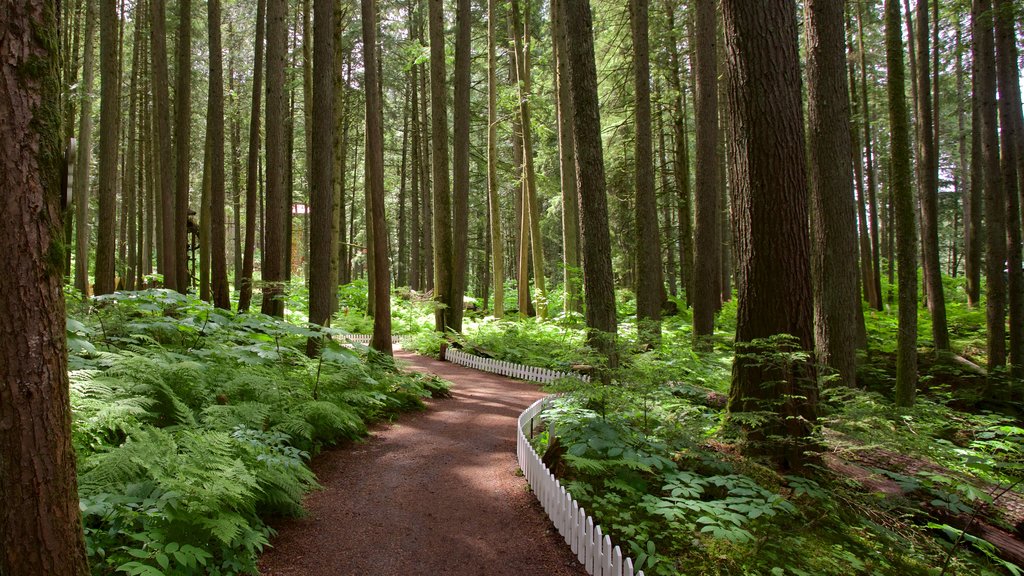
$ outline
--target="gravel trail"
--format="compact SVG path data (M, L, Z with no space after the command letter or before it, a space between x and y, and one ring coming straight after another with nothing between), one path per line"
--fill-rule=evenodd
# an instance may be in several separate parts
M277 535L261 561L261 573L266 576L317 575L403 576L424 575L455 576L582 576L586 574L548 520L517 470L515 424L519 413L542 395L537 386L399 351L394 354L413 370L432 373L453 382L453 398L428 401L427 411L403 415L394 423L375 426L367 440L323 452L311 464L324 488L306 497L307 517L276 522Z

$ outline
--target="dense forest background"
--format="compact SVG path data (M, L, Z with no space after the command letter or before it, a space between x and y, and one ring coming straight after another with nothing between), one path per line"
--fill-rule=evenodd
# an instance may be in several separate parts
M5 171L37 185L51 244L10 204L11 235L0 238L14 265L0 292L20 295L0 308L5 335L36 325L57 343L62 323L71 354L4 347L6 380L40 382L41 396L3 388L0 421L25 423L1 440L0 497L20 501L4 471L15 469L20 448L42 442L30 424L34 409L58 430L37 452L54 456L55 526L75 525L80 505L86 531L39 529L63 544L33 566L46 573L48 557L85 574L85 555L99 573L170 573L251 573L272 531L260 519L267 513L295 514L315 481L305 463L320 447L365 433L366 424L446 392L447 384L402 374L391 360L394 333L421 352L442 355L453 345L487 356L588 373L594 383L560 382L551 431L535 441L572 489L655 575L698 565L703 572L778 574L908 573L1021 574L1021 403L1024 371L1024 117L1020 103L1024 9L1016 0L605 1L274 0L68 0L25 4L37 58L0 43L20 69L4 86L43 79L26 100L0 100L12 119L33 118L19 103L42 101L50 116L2 134L45 150L45 166L5 159ZM882 489L931 501L881 505L844 485L853 468L858 465ZM787 560L786 549L830 549L819 559ZM343 344L349 333L372 333L369 349ZM189 492L188 474L208 479L205 493ZM237 491L207 475L248 478ZM281 379L301 382L299 391L280 389ZM1002 541L972 530L1002 530Z

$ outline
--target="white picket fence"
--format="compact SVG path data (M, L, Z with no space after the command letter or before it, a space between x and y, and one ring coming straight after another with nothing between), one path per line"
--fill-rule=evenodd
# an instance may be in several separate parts
M565 377L572 376L587 382L591 381L589 377L572 372L563 372L544 368L527 366L515 363L477 356L454 348L448 348L445 353L445 360L456 364L483 371L523 380L546 383Z
M352 342L367 345L369 345L372 339L372 334L346 334L344 337ZM400 344L403 335L391 335L392 344Z
M631 558L624 556L619 546L613 545L609 536L603 534L601 528L572 497L544 464L528 440L527 435L533 428L534 421L543 410L547 402L545 398L534 403L519 416L517 430L517 454L520 467L524 472L530 486L553 523L589 574L593 576L645 576L643 571L634 572L634 564Z

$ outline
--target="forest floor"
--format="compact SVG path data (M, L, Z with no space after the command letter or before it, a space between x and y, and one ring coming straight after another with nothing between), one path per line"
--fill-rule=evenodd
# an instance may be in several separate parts
M515 454L517 416L531 403L544 395L535 384L508 379L397 350L395 356L412 370L434 374L453 383L451 398L426 401L428 409L373 428L367 440L331 448L313 459L312 467L323 487L305 498L306 517L271 521L278 533L259 563L262 575L381 575L445 574L449 576L534 574L577 576L586 574L560 536L554 530L518 470Z

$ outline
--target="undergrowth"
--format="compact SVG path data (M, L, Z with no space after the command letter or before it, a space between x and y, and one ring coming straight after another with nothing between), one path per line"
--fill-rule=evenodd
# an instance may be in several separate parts
M81 507L89 556L95 574L173 575L257 573L257 556L273 532L263 519L269 515L299 515L302 495L318 485L307 464L312 454L333 443L361 438L368 422L422 406L422 399L447 392L447 382L401 373L389 358L377 355L364 346L339 344L343 330L326 329L336 340L327 340L319 360L305 356L306 338L322 336L321 331L257 314L238 315L216 309L192 297L160 289L95 298L89 305L72 308L68 323L74 446L78 457Z

